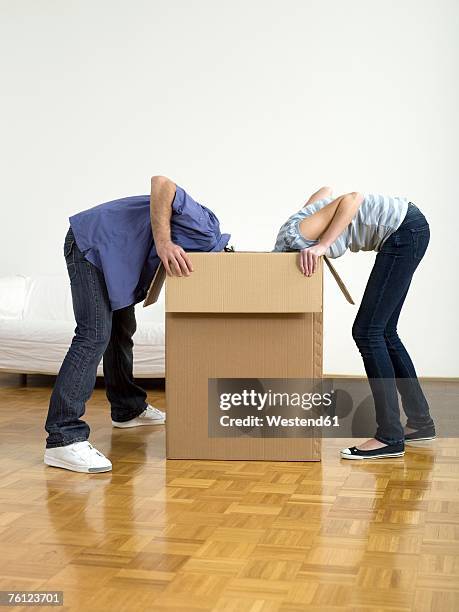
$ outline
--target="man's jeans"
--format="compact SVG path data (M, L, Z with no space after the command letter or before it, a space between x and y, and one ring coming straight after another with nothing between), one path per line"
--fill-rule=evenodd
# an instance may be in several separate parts
M102 357L106 394L111 406L111 418L116 421L127 421L141 414L147 406L145 391L133 381L133 342L132 337L136 330L135 310L133 305L111 312L107 289L102 271L84 258L84 254L78 248L70 227L64 241L64 251L71 287L74 315L77 324L72 342L59 371L51 396L45 429L49 433L46 444L48 448L63 446L88 439L90 428L81 418L85 411L85 404L92 394L95 385L97 369Z
M415 270L424 255L430 239L429 225L423 214L414 204L410 203L407 214L399 228L387 238L377 256L365 290L361 304L353 326L352 334L362 356L374 399L377 425L376 439L386 444L395 444L404 441L404 432L401 424L397 392L397 388L400 393L404 412L407 416L407 426L414 429L434 425L429 413L429 406L420 386L414 366L397 333L397 322Z

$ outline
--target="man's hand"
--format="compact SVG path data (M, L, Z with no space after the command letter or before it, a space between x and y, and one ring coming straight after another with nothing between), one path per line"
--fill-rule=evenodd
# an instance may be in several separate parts
M189 276L193 269L190 257L184 250L183 248L169 240L156 246L157 253L161 260L169 276Z
M300 255L300 266L302 273L306 276L310 276L316 271L317 267L318 258L324 255L327 249L328 248L323 245L319 243L318 244L308 248L301 250Z

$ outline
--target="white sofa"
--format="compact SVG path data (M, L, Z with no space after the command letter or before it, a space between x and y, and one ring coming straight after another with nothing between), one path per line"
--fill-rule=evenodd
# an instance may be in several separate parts
M22 373L57 374L73 337L76 324L74 318L69 280L67 276L41 276L33 278L19 275L0 277L0 371ZM164 300L162 292L158 302L143 309L142 302L136 305L137 330L134 336L134 377L159 378L165 376L165 365ZM98 368L98 377L103 375L102 360Z

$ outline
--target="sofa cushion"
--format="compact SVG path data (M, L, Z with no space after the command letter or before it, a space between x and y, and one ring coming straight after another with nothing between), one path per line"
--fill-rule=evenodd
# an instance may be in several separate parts
M74 317L70 284L68 277L55 275L44 275L29 279L25 300L23 318L29 320L74 321ZM156 304L143 308L142 302L135 305L137 323L164 323L164 292L162 292Z
M23 318L27 320L73 321L74 317L71 297L70 284L68 278L60 275L43 275L31 279L29 284L25 302Z
M22 319L26 296L28 280L27 277L20 275L12 275L0 277L0 319Z
M7 371L50 374L57 373L66 354L74 334L75 322L66 321L32 320L10 320L0 319L0 370ZM157 377L164 377L164 325L156 323L144 323L138 326L137 330L133 337L134 345L134 376ZM102 362L98 369L98 375L102 375Z

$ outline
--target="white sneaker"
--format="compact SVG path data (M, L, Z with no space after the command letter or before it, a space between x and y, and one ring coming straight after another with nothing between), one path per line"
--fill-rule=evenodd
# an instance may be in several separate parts
M148 405L146 409L138 416L130 420L123 422L117 422L112 420L112 426L119 428L127 428L148 425L157 425L164 424L166 419L166 414L162 411L150 405Z
M44 463L50 466L62 468L78 472L94 473L110 471L112 467L111 461L107 458L87 441L81 441L69 445L45 449Z

